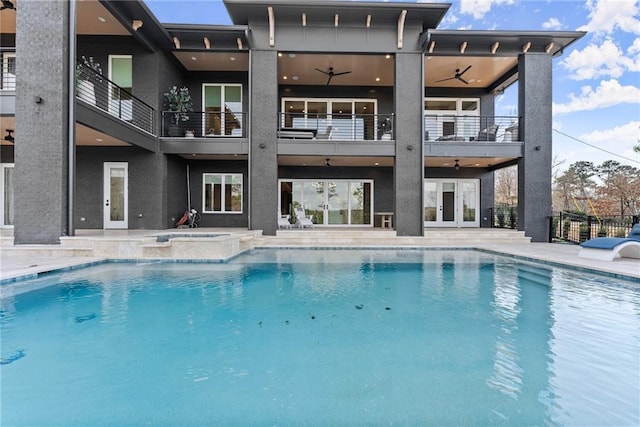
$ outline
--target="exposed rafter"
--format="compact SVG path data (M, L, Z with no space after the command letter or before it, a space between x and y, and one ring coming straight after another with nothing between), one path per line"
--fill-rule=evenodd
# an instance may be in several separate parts
M397 45L398 49L402 49L403 45L404 26L407 13L407 9L403 9L400 14L399 18L398 19L398 28Z

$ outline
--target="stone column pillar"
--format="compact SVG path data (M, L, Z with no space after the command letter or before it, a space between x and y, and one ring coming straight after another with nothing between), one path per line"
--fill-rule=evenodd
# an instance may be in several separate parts
M548 217L551 213L552 199L552 181L552 55L541 53L528 53L520 55L518 69L519 74L518 91L519 113L522 119L520 130L524 144L523 157L518 160L518 229L522 231L535 242L546 242L548 238Z
M423 142L424 78L424 61L422 52L396 53L395 74L395 87L394 98L396 118L395 128L396 150L394 169L394 226L399 236L422 236L424 231L423 212L423 192L424 170Z
M69 34L70 4L68 0L21 1L17 7L16 63L15 164L15 207L14 238L15 244L52 244L59 243L58 237L68 233L68 150L69 40L74 34Z
M250 54L250 120L249 153L249 226L250 230L262 230L265 235L275 235L277 227L278 197L277 135L278 90L277 77L277 52L273 50L252 50Z

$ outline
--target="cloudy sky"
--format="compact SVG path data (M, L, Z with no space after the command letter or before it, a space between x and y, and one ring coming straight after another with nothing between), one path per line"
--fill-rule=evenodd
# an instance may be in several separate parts
M439 29L587 31L587 35L572 45L568 51L554 61L553 114L553 135L554 153L558 160L566 161L559 169L564 169L573 162L584 160L599 164L609 159L640 168L640 154L633 152L633 146L640 143L640 0L547 0L527 1L505 0L452 0L452 5ZM222 0L144 0L160 22L214 24L231 24ZM513 86L497 99L496 115L515 115L517 111L517 85Z

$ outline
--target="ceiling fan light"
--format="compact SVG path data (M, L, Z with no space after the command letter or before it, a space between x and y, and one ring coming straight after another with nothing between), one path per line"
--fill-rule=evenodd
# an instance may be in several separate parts
M457 158L455 161L454 167L457 172L460 168L459 161Z

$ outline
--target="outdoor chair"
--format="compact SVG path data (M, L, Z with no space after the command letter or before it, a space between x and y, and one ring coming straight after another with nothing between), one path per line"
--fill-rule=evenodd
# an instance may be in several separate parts
M494 124L479 132L476 141L496 141L496 136L498 129L498 125Z
M303 208L296 208L295 212L296 214L296 224L297 224L299 228L303 228L307 227L312 229L314 225L311 218L306 216Z
M579 257L599 260L612 261L617 257L640 258L640 224L635 224L631 230L627 238L605 237L599 237L588 240L582 243L580 251L578 255Z

